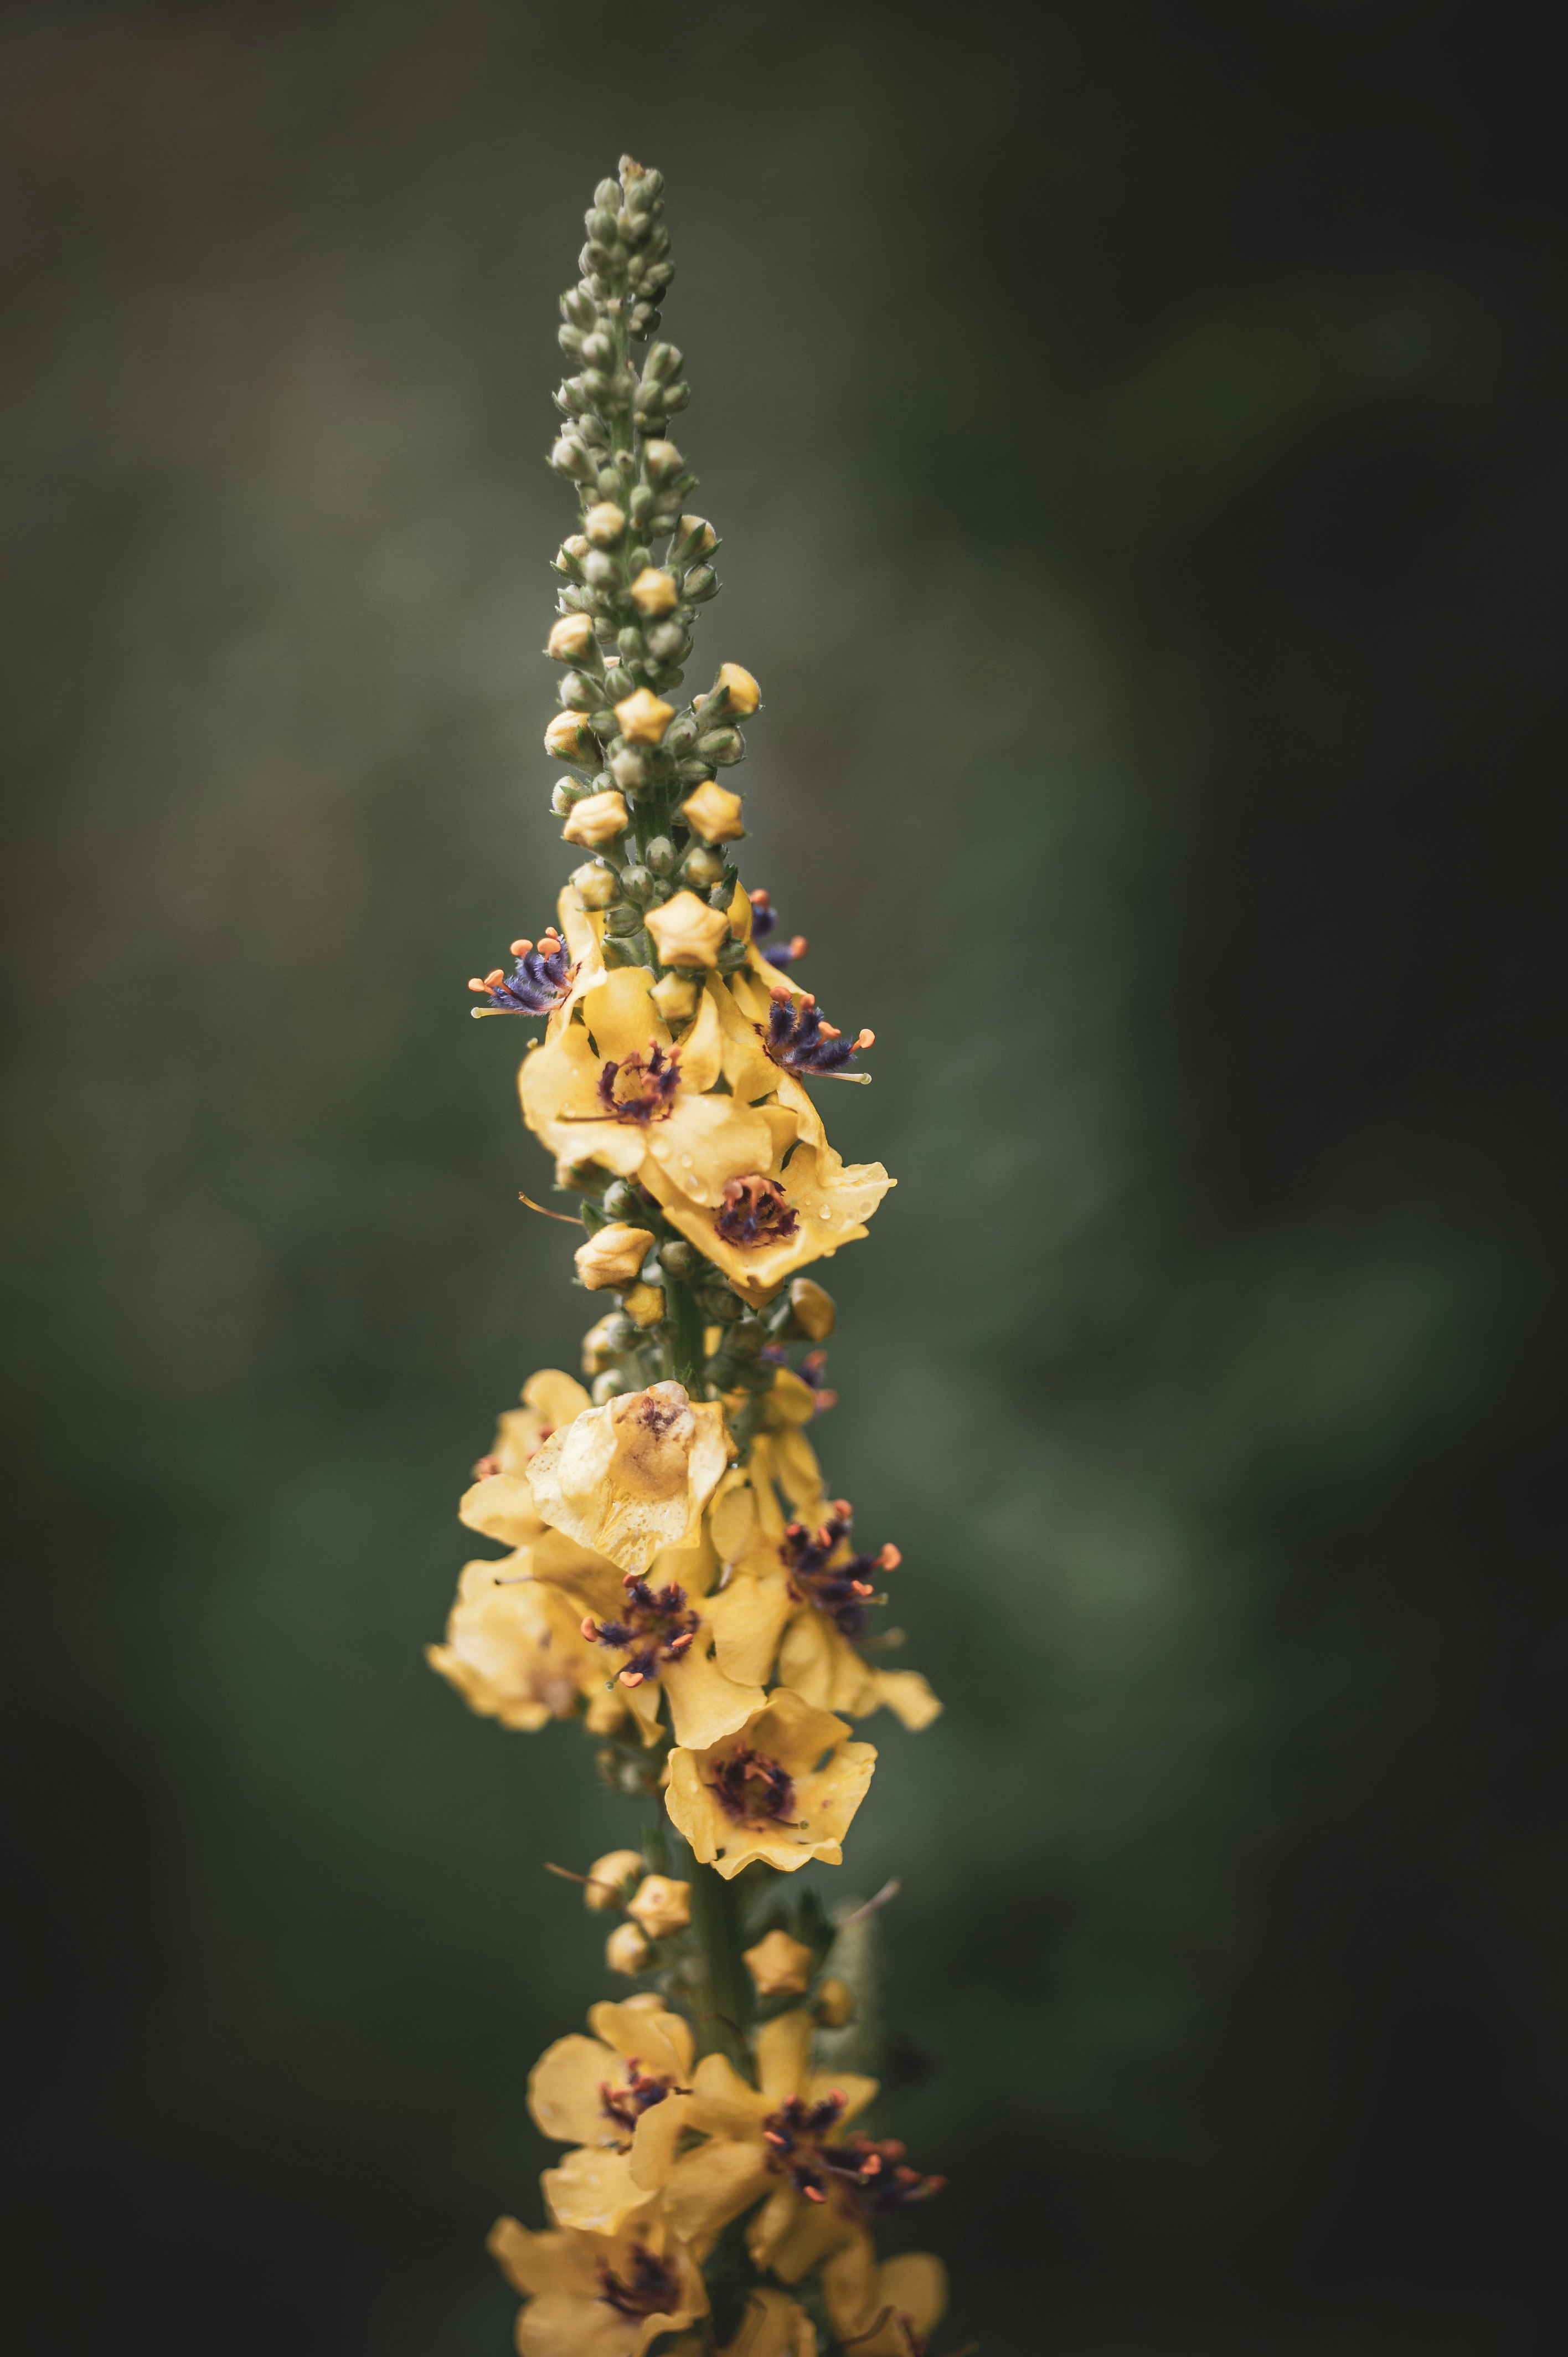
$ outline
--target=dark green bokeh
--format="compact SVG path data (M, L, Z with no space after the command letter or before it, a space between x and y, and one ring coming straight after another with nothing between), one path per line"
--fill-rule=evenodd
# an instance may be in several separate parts
M702 650L757 671L747 872L814 941L810 976L836 1020L877 1030L875 1089L830 1092L836 1141L902 1183L832 1282L844 1317L823 1452L869 1538L904 1545L897 1612L950 1707L923 1738L892 1730L839 1888L906 1878L889 1921L896 2014L923 2055L887 2120L952 2187L918 2222L959 2276L946 2346L1104 2357L1511 2352L1546 2346L1568 2072L1559 1792L1564 1633L1554 1369L1563 1150L1552 1059L1560 897L1564 254L1547 71L1481 10L1428 5L564 7L220 5L25 10L3 32L11 1098L6 1167L13 1895L27 2072L10 2302L27 2349L500 2357L512 2308L478 2246L497 2207L537 2219L526 2069L604 1988L596 1933L541 1857L580 1863L627 1831L575 1737L504 1738L424 1671L464 1549L452 1501L498 1410L587 1322L561 1235L515 1205L547 1172L514 1118L508 1034L467 1021L463 979L546 919L564 858L545 802L547 556L571 507L546 470L554 313L591 186L626 147L667 172L680 276L667 315L696 390L682 435L727 548Z

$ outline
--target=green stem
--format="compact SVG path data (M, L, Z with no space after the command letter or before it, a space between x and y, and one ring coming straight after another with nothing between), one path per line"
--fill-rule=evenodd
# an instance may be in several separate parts
M692 1288L666 1271L663 1276L668 1329L664 1349L667 1379L681 1383L689 1392L695 1390L703 1362L702 1314Z
M742 1952L739 1898L733 1882L726 1882L714 1868L693 1861L691 1867L693 1941L706 1965L706 1976L696 1992L698 2042L702 2052L722 2052L744 2072L748 2069L744 2034L751 2014L750 1984Z

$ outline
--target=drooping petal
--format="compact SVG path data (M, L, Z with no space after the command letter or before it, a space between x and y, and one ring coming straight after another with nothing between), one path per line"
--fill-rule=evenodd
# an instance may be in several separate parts
M705 1649L702 1634L681 1660L668 1663L660 1669L660 1681L669 1697L675 1743L693 1749L706 1749L733 1732L763 1706L766 1697L758 1684L736 1684Z
M727 1677L750 1687L765 1684L770 1675L784 1625L797 1609L775 1555L775 1577L764 1579L743 1576L732 1579L723 1590L708 1600L706 1615L714 1631L717 1661Z
M877 1701L875 1674L822 1612L807 1609L799 1612L785 1633L779 1662L779 1676L789 1687L820 1710L859 1717L875 1708Z
M526 2297L556 2294L585 2296L596 2293L598 2282L593 2249L575 2235L562 2231L531 2232L510 2216L501 2216L487 2236L487 2247L514 2288Z
M474 1483L459 1501L458 1518L467 1527L511 1547L519 1547L540 1536L545 1527L537 1512L526 1480L502 1471Z
M817 2333L807 2312L794 2300L774 2287L754 2287L748 2294L742 2322L734 2341L727 2344L720 2357L817 2357Z

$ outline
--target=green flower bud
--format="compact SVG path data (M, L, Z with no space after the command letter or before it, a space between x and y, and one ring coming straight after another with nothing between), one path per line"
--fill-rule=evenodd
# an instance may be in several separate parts
M602 700L598 683L590 681L578 672L571 671L564 675L559 684L559 698L564 706L575 711L586 713Z
M642 1198L637 1188L625 1179L617 1178L607 1187L603 1199L603 1208L609 1219L615 1222L635 1222L639 1224L645 1208Z
M558 815L564 816L575 802L585 798L591 789L567 777L558 780L553 790L551 799L551 808Z
M683 465L681 454L673 444L665 440L656 440L646 444L643 455L644 464L649 480L657 486L680 471Z
M585 330L594 327L597 317L596 308L590 296L579 285L564 294L560 299L560 307L564 317L581 329Z
M632 694L639 684L631 673L623 666L618 665L607 672L602 684L605 697L613 704L618 704ZM738 754L732 758L739 759Z
M671 1239L659 1246L659 1259L664 1270L679 1279L686 1280L694 1275L703 1265L703 1257L690 1243L683 1239Z
M594 469L588 452L581 441L572 436L564 436L553 445L549 457L549 463L559 472L574 480L585 481L591 479Z
M648 867L657 876L667 877L673 873L675 863L674 846L667 835L660 834L651 839L647 846L644 856Z
M717 576L710 565L700 565L688 572L682 585L682 595L688 603L704 603L717 594L720 585Z
M622 872L620 881L622 893L628 900L640 907L651 899L657 888L657 879L647 867L639 865L627 866Z
M634 792L646 789L650 780L651 770L648 756L643 749L633 746L623 746L612 754L610 763L615 783L624 791Z
M721 854L708 845L698 845L687 854L681 866L682 879L698 891L706 891L721 883L725 870L725 863Z
M693 515L683 515L680 518L676 537L670 549L670 563L685 566L697 559L710 555L722 544L713 527L705 519Z
M678 758L682 758L689 750L695 739L698 725L693 713L687 712L679 715L668 728L663 741L665 748Z
M720 766L734 765L743 759L745 750L744 741L738 730L726 726L698 737L694 748L697 758Z

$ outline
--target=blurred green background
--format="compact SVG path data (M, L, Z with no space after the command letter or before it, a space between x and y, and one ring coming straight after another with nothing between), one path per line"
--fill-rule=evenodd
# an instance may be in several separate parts
M1568 2070L1562 1775L1560 694L1568 518L1561 142L1552 76L1509 13L1439 5L605 5L211 4L12 8L0 33L6 741L8 1807L22 2066L7 2301L26 2350L501 2357L513 2308L479 2246L499 2207L538 2220L526 2070L605 1987L595 1932L542 1857L581 1864L628 1829L570 1731L524 1739L472 1718L422 1664L466 1551L453 1503L498 1411L588 1322L559 1233L516 1206L548 1173L514 1117L511 1035L467 1021L463 980L547 916L564 857L546 806L548 559L571 505L547 471L555 313L592 186L625 147L667 173L679 274L666 315L696 390L681 434L727 547L702 651L756 670L747 872L815 942L809 976L836 1020L877 1030L876 1086L826 1106L843 1151L886 1158L902 1186L831 1279L843 1315L824 1458L870 1543L900 1542L897 1611L950 1710L922 1738L876 1725L884 1761L837 1889L906 1878L887 1926L908 2068L886 2121L951 2188L918 2222L959 2277L942 2347L1079 2357L1503 2357L1552 2345Z

